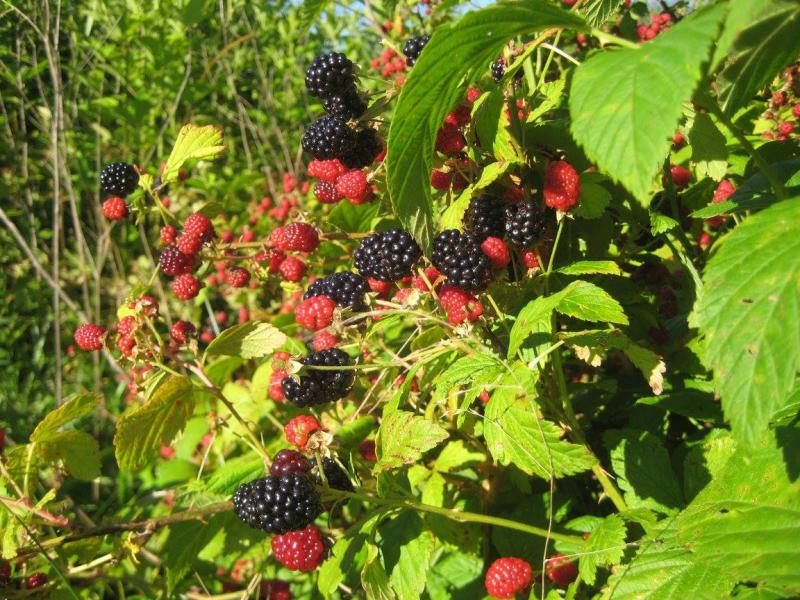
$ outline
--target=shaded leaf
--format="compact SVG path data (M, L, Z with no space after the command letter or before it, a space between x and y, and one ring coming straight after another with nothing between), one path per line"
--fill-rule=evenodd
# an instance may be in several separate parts
M285 343L287 338L282 332L269 323L258 321L250 321L226 329L209 344L206 350L206 355L216 355L237 356L245 359L265 357L271 354Z

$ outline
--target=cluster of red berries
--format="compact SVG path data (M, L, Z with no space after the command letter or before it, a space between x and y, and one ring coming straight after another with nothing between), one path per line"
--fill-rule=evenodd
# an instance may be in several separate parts
M368 180L367 173L362 169L348 169L339 159L331 159L327 160L313 160L308 164L307 175L318 180L314 187L314 195L322 204L335 204L346 198L351 203L357 205L367 202L373 198L373 190ZM378 160L382 159L379 155Z
M778 83L777 88L773 89L768 108L761 117L770 123L770 129L762 133L763 137L780 141L785 141L793 137L798 138L798 126L800 126L800 64L796 64L785 69Z
M389 78L396 74L395 80L399 86L403 84L405 79L402 74L406 68L406 61L404 57L399 54L393 49L387 48L381 53L379 57L371 59L371 66L374 70L379 72L385 78Z
M491 597L501 599L512 599L521 593L527 594L532 582L533 569L528 561L515 557L503 557L494 561L485 574L484 582L487 592ZM547 560L545 564L545 573L548 579L558 588L566 589L577 577L578 573L576 564L567 556L556 554Z
M201 213L192 213L184 220L182 232L178 234L173 226L165 226L160 233L160 238L165 244L161 251L159 258L159 267L164 274L173 278L170 287L178 299L186 301L196 297L201 288L201 284L192 273L199 265L199 254L204 245L212 241L217 236L214 227L209 217Z
M482 94L478 88L469 88L467 92L465 102L448 114L437 134L436 150L445 156L435 158L438 165L431 172L431 185L435 190L445 191L451 189L459 191L467 187L471 178L472 167L470 162L462 152L466 146L466 139L463 131L469 124L471 120L471 109L474 102Z
M645 24L637 25L636 32L640 42L645 42L653 39L659 34L670 29L674 18L667 12L662 12L653 16L649 25Z

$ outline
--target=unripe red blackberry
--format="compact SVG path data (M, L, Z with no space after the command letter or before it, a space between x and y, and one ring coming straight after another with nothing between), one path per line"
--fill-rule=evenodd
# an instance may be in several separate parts
M251 276L249 271L245 268L233 266L227 270L225 275L227 283L235 288L241 288L245 287L249 284Z
M172 244L175 240L177 233L175 227L171 225L164 225L160 230L160 240L164 245Z
M548 207L564 212L568 211L577 204L581 193L580 179L579 175L572 165L565 161L552 161L546 168L543 192L545 203Z
M180 300L187 301L197 296L200 290L201 285L195 277L188 273L184 273L184 274L177 276L170 284L171 289Z
M288 569L295 571L309 572L317 568L322 561L325 547L320 531L315 525L309 524L306 528L301 530L273 536L271 543L272 552L278 562Z
M114 221L118 221L123 219L128 216L129 213L127 204L125 200L118 196L113 196L104 201L102 205L102 214L108 219Z
M533 202L528 200L523 200L505 207L505 230L507 239L519 249L529 249L543 238L547 228L547 220L543 211L539 210Z
M104 327L94 324L89 323L80 325L74 333L74 341L83 351L97 351L102 349L103 347L107 331Z
M201 238L203 242L211 241L216 235L216 233L210 218L201 213L193 213L188 216L184 222L183 227L185 232L195 235Z
M311 368L298 378L292 376L284 378L281 385L286 398L297 406L301 407L321 404L338 400L346 396L352 387L355 379L353 369L312 369L317 366L326 367L350 367L352 362L348 354L337 348L320 351L313 353L301 360L303 364Z
M347 170L347 167L340 162L337 158L330 160L313 160L308 164L307 174L312 177L331 183L335 183L336 179Z
M335 184L327 181L319 181L315 184L314 191L315 196L322 204L336 204L342 199L337 189Z
M578 572L577 565L568 557L560 554L556 554L547 560L545 564L545 571L548 578L558 587L565 589L577 578Z
M338 345L339 340L334 334L327 330L317 331L312 340L311 346L316 353L328 349L333 348Z
M291 419L284 427L284 433L288 442L299 448L304 448L308 442L309 436L314 432L322 429L322 426L314 416L301 415Z
M301 280L305 273L307 268L305 263L295 257L291 256L283 260L278 267L279 272L286 281L297 282Z
M436 236L433 242L433 250L431 259L434 265L447 279L448 284L470 291L480 291L486 288L491 279L491 271L488 257L482 252L479 245L469 236L462 234L456 230L445 230Z
M336 190L340 196L346 198L351 201L358 203L371 191L369 185L366 174L361 169L351 169L339 177L336 182Z
M278 477L272 475L241 485L236 491L233 497L234 510L237 516L251 527L274 533L283 533L300 530L312 523L322 510L319 500L319 496L307 475L292 473Z
M41 572L36 572L31 575L26 579L25 584L25 589L37 589L45 585L48 581L47 575Z
M313 252L319 245L320 241L317 229L308 223L294 222L283 226L273 231L274 237L274 242L271 234L270 241L273 247L283 251Z
M189 338L196 336L196 328L192 323L184 320L180 320L175 322L170 330L170 336L172 340L179 344L185 344Z
M305 151L313 155L315 159L341 159L355 148L357 139L355 131L340 117L329 115L320 118L307 127L302 138L302 146Z
M175 239L175 246L184 254L188 256L193 256L201 250L203 243L203 238L199 235L193 232L184 231Z
M299 303L295 310L295 317L297 322L305 327L314 331L327 327L331 324L336 306L335 302L326 296L322 295L305 299Z
M430 35L423 35L421 36L415 36L406 41L403 47L403 53L406 57L406 62L409 67L413 66L418 59L424 47L430 39Z
M262 600L293 600L293 596L291 592L289 583L285 581L276 579L267 579L260 582L260 592Z
M279 477L293 473L300 474L309 473L311 470L311 465L307 458L300 453L294 450L284 449L277 453L270 468L270 474L274 476Z
M189 271L192 263L192 257L182 252L174 245L167 245L161 251L159 258L159 267L164 274L171 277L183 274Z
M525 560L514 557L504 557L494 561L487 571L485 578L486 589L490 596L501 599L512 599L519 593L528 589L531 583L532 575L531 565Z
M422 255L422 251L412 236L406 230L396 228L385 232L379 232L371 235L361 241L354 255L354 265L363 277L372 278L385 282L393 282L412 274L414 265L418 262Z
M365 310L366 306L364 300L366 295L369 291L369 287L365 279L356 273L346 271L334 273L324 278L314 281L308 288L303 297L305 299L316 296L322 295L329 296L339 307L350 308L356 311Z
M501 238L491 236L484 239L481 245L481 249L485 255L489 258L491 264L494 269L501 269L507 266L511 261L511 256L508 247Z
M354 67L352 62L342 53L331 52L314 58L306 71L305 81L306 87L310 95L325 98L346 92L355 86Z
M124 162L115 162L107 165L103 168L100 174L100 181L103 192L110 195L124 197L132 193L137 187L139 180L139 175L134 166Z

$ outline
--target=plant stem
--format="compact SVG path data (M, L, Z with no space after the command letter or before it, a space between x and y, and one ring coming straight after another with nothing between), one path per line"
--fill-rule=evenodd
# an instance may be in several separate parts
M534 526L507 519L476 513L438 507L404 499L386 499L368 495L340 491L322 487L323 494L337 498L349 498L386 506L404 508L415 511L436 514L458 522L469 522L486 524L524 532L540 537L570 543L583 544L583 537L549 531L547 529Z
M598 29L592 29L590 33L593 37L595 37L602 42L608 44L614 44L631 49L641 49L640 45L634 42L608 33Z

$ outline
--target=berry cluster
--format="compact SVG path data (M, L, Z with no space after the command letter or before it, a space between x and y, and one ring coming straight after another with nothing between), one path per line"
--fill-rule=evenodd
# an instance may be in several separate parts
M159 266L164 274L174 278L169 286L178 299L186 301L196 297L201 288L201 284L192 273L199 265L199 254L204 245L212 241L217 236L214 227L209 217L201 213L192 213L184 220L182 232L161 250L159 258ZM241 283L241 274L233 277L234 281ZM165 236L162 229L162 238L171 239L174 234Z
M673 16L666 12L665 12L654 15L653 16L649 25L645 24L637 25L636 32L640 42L645 42L654 39L657 35L670 29L673 21Z
M430 40L431 36L426 34L427 35L415 36L406 41L403 47L403 53L406 58L406 62L409 67L413 66L418 59L424 47Z
M118 221L128 216L130 210L124 198L134 192L138 185L139 179L139 173L133 165L123 162L116 162L106 165L100 172L100 184L103 192L110 195L103 203L101 209L104 216L109 220Z
M763 113L762 118L767 130L761 132L764 138L780 141L786 141L793 137L796 141L800 135L800 63L796 63L784 70L781 77L774 88L772 88L767 110Z
M395 79L398 85L404 84L404 76L399 74L404 72L406 68L406 60L401 56L392 48L387 48L381 53L379 57L371 59L371 66L374 70L379 72L385 79L397 74Z
M314 188L314 195L322 204L335 204L344 199L355 205L362 204L372 199L373 195L373 189L369 183L367 174L361 168L347 168L338 158L328 160L314 160L310 162L307 172L309 176L319 179Z

